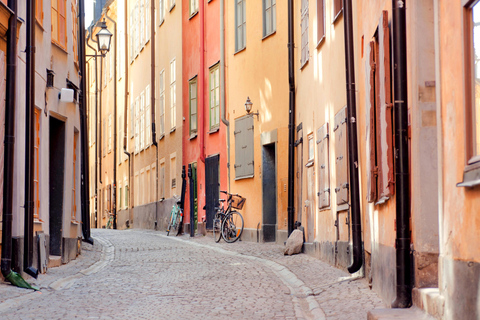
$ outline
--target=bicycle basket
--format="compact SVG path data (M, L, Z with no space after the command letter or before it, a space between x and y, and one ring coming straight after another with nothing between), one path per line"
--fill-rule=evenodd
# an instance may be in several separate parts
M231 204L233 208L241 210L243 207L245 203L246 199L238 195L231 195Z

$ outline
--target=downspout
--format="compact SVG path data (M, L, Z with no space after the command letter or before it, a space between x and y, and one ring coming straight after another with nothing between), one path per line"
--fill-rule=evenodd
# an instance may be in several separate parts
M25 142L25 202L24 213L25 217L24 226L24 271L29 275L35 278L38 278L38 270L32 266L33 262L33 244L34 240L33 233L34 195L33 180L34 176L34 131L35 85L35 0L27 0L27 19L26 42L26 107Z
M396 272L397 276L396 293L396 298L392 303L392 308L406 308L411 306L412 302L411 296L410 247L411 240L410 231L410 206L409 183L408 133L407 77L406 14L405 5L405 1L392 0L393 12L393 43L394 73L394 94L395 102L394 106L395 134L396 200L396 239L395 243L396 251Z
M156 45L155 32L155 1L151 1L151 9L150 11L151 15L150 19L151 23L151 28L150 32L151 36L151 84L150 96L151 100L151 117L152 143L156 148L156 179L155 196L154 200L155 206L155 221L157 221L158 213L158 206L156 202L158 198L158 173L159 169L158 164L158 144L156 140L156 114L155 97L156 93L155 72Z
M1 271L6 280L14 285L25 288L32 288L20 275L11 269L12 255L12 235L13 213L13 192L14 170L15 163L14 154L15 132L16 87L17 53L17 0L8 0L8 8L12 11L9 20L7 38L7 55L6 59L7 65L6 90L5 111L5 129L4 152L4 177L3 200L2 237L1 266Z
M127 155L128 159L128 189L129 187L128 195L129 201L128 199L129 207L131 200L130 191L131 187L130 183L131 167L131 154L127 150L127 129L128 121L127 123L128 113L128 98L129 94L128 87L128 74L129 76L128 67L128 32L125 32L125 80L124 115L124 131L123 148L123 152ZM128 0L125 0L124 4L125 8L124 22L125 28L128 26L128 20L127 15L128 9ZM130 120L133 121L133 119Z
M93 27L90 29L88 37L86 42L88 47L92 49L96 53L94 58L95 62L95 121L95 178L95 225L98 229L98 129L98 125L97 121L98 117L98 94L97 61L97 51L94 47L90 45L88 41L92 35Z
M288 235L292 234L294 227L294 210L295 212L294 203L294 165L295 161L294 157L295 117L295 80L294 57L294 4L294 0L288 0L288 62L289 84L289 122L288 126L289 134L288 163L288 205L287 209L288 221Z
M231 173L230 166L230 133L229 122L226 117L226 107L225 84L225 34L224 13L225 15L224 2L226 0L221 0L220 3L220 97L221 101L220 102L222 107L221 110L221 121L225 124L227 133L227 167L228 183L228 187L229 193L231 189L230 174Z
M114 116L113 114L114 120L114 141L113 152L114 150L113 159L113 218L114 216L113 223L113 229L117 229L117 213L116 206L117 202L116 197L117 173L117 78L117 70L116 66L117 56L117 44L118 46L117 37L117 24L112 18L108 16L108 10L104 10L105 16L109 21L113 23L114 27L115 46L113 54L114 54L115 65L114 68Z
M349 273L355 273L362 267L363 263L362 241L361 234L361 222L360 199L359 179L358 158L357 125L356 123L355 72L353 35L352 0L344 0L344 13L345 45L346 86L347 98L347 125L348 153L350 180L350 196L351 202L350 207L351 217L353 262L348 268Z
M78 52L80 72L80 90L81 92L79 101L80 111L81 143L81 207L82 221L83 241L93 245L93 240L90 233L90 219L89 210L90 206L89 185L89 155L87 129L86 98L86 76L85 33L85 23L84 19L85 15L84 0L80 0L78 5L79 9L78 30Z
M204 124L205 112L205 78L204 62L205 54L205 38L204 40L205 28L204 24L205 17L204 0L199 0L199 12L200 34L200 49L200 59L199 82L200 91L199 99L199 103L200 109L198 123L199 121L199 136L200 140L199 144L200 152L200 161L204 163L205 161L205 128Z
M98 99L97 126L99 126L98 135L98 140L95 142L99 144L97 149L99 153L98 162L99 180L100 184L103 184L102 177L103 172L102 171L102 156L103 158L102 145L102 93L103 87L102 89L103 83L103 56L101 53L100 58L101 58L100 63L100 71L99 90L97 90L98 94ZM92 28L92 35L91 40L95 43L97 43L93 36L93 31L95 24Z

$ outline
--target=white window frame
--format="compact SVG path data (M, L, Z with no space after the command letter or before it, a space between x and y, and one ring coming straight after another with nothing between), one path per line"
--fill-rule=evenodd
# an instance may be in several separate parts
M176 127L176 62L175 58L171 60L170 65L170 118L171 132L175 131Z

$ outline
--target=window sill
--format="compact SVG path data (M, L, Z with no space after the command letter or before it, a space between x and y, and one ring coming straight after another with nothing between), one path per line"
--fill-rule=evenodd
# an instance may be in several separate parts
M301 65L300 70L302 71L307 65L309 61L309 59L308 59Z
M43 31L41 32L45 32L45 30L42 22L38 21L39 20L35 18L36 23L38 27Z
M71 220L71 224L75 225L79 225L81 223L75 220Z
M190 15L189 20L196 16L198 13L198 8L197 11L196 11Z
M343 12L343 6L342 8L336 15L333 20L332 24L335 24L339 19Z
M196 138L197 137L197 133L195 132L196 133L191 133L189 139L190 140L192 140Z
M274 30L274 31L266 35L262 38L262 42L263 41L272 36L275 34L276 34L276 30Z
M246 46L234 52L234 55L236 55L246 50Z
M160 27L164 24L165 20L165 18L162 18L162 19L159 24L159 28Z
M347 211L349 208L349 204L347 203L341 205L337 205L336 211L339 212L343 211Z
M176 127L174 127L170 130L170 134L171 134L176 131Z
M312 167L314 164L314 160L310 160L306 163L305 167Z
M214 127L209 130L211 131L208 131L208 134L212 134L218 132L219 130L219 126L215 127Z
M476 162L476 163L468 165L465 167L463 175L463 181L459 183L457 183L456 187L463 187L472 188L480 185L480 162Z
M159 141L161 141L165 136L165 134L161 134L158 140Z
M253 178L254 176L253 174L251 175L239 177L236 177L235 180L236 181L244 179Z
M169 11L170 12L175 8L176 4L175 2L170 8Z
M318 42L316 46L317 51L326 41L325 40L325 38L326 38L324 34Z
M68 53L65 48L64 48L54 40L52 40L51 44L52 42L52 46L53 45L62 51L66 54L68 54Z
M34 220L34 224L40 224L44 223L44 221L40 219L36 218Z

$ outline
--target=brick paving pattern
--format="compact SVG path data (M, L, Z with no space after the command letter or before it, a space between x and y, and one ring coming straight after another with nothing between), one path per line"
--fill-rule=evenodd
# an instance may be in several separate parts
M40 275L38 280L27 280L41 288L40 292L13 287L7 283L0 281L0 319L228 319L366 319L367 312L375 307L383 306L381 301L369 287L364 279L346 280L348 274L307 255L283 256L282 246L271 244L260 244L248 242L237 242L233 244L215 243L211 237L165 236L164 232L144 230L91 230L96 245L82 244L82 254L77 259L64 266L49 269L46 275Z

